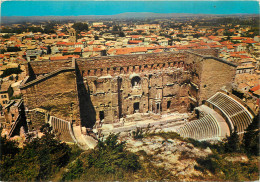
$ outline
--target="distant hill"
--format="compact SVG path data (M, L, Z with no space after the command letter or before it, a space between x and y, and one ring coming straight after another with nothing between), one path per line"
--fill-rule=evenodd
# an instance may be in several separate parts
M144 12L140 13L132 12L125 12L127 13L123 13L114 15L92 15L72 16L5 16L1 17L1 24L8 24L26 22L31 22L52 21L64 21L68 20L73 21L80 21L80 20L84 21L88 20L111 19L137 19L158 18L179 18L184 17L182 18L189 17L195 17L208 16L206 17L213 16L229 16L227 17L236 16L256 16L253 14L243 14L225 15L203 14L173 13L164 13L166 14L156 13Z

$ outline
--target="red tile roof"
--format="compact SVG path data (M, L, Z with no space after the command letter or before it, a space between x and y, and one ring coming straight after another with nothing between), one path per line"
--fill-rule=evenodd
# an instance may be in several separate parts
M254 92L260 89L260 84L250 89L251 92Z
M73 58L78 58L81 56L77 55L67 55L65 56L58 56L50 57L51 62L52 61L57 60L61 60L71 58L75 57Z
M258 42L251 40L253 39L246 39L248 40L244 40L241 42L249 44L256 43Z
M152 52L154 53L158 53L164 51L161 49L157 49Z
M76 47L78 48L75 48L74 52L80 53L81 52L81 48L80 47Z
M131 44L138 44L143 41L141 40L129 40L128 43Z
M137 38L144 37L142 35L130 35L131 38Z

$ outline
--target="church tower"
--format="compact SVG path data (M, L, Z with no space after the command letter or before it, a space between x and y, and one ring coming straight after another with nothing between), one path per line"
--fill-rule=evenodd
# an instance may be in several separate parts
M76 30L73 28L71 28L68 30L69 34L69 41L72 42L76 42L77 41L76 34Z

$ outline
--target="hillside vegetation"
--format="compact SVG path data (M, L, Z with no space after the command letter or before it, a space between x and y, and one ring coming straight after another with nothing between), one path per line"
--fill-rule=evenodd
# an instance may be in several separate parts
M151 133L138 129L138 131L133 132L131 137L122 137L118 134L111 134L105 139L99 141L95 149L87 151L82 151L75 146L70 146L64 143L60 143L51 132L50 127L43 128L44 134L42 138L31 139L25 144L23 148L18 148L17 143L8 140L4 137L1 137L1 160L0 173L1 181L47 181L45 180L57 181L132 181L136 180L141 181L148 180L191 181L214 180L221 181L225 180L232 181L250 181L259 179L258 167L259 147L258 143L259 139L258 116L249 127L244 135L244 139L240 141L236 131L234 132L222 142L212 144L189 139L184 139L174 132L162 133Z

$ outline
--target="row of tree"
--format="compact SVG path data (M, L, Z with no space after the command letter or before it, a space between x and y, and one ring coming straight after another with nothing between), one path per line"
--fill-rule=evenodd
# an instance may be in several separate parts
M55 27L54 29L55 23L49 23L47 24L46 24L44 28L31 26L26 26L26 25L19 27L4 27L1 29L1 33L15 33L20 34L24 32L31 32L35 33L39 32L48 34L51 33L55 33Z

